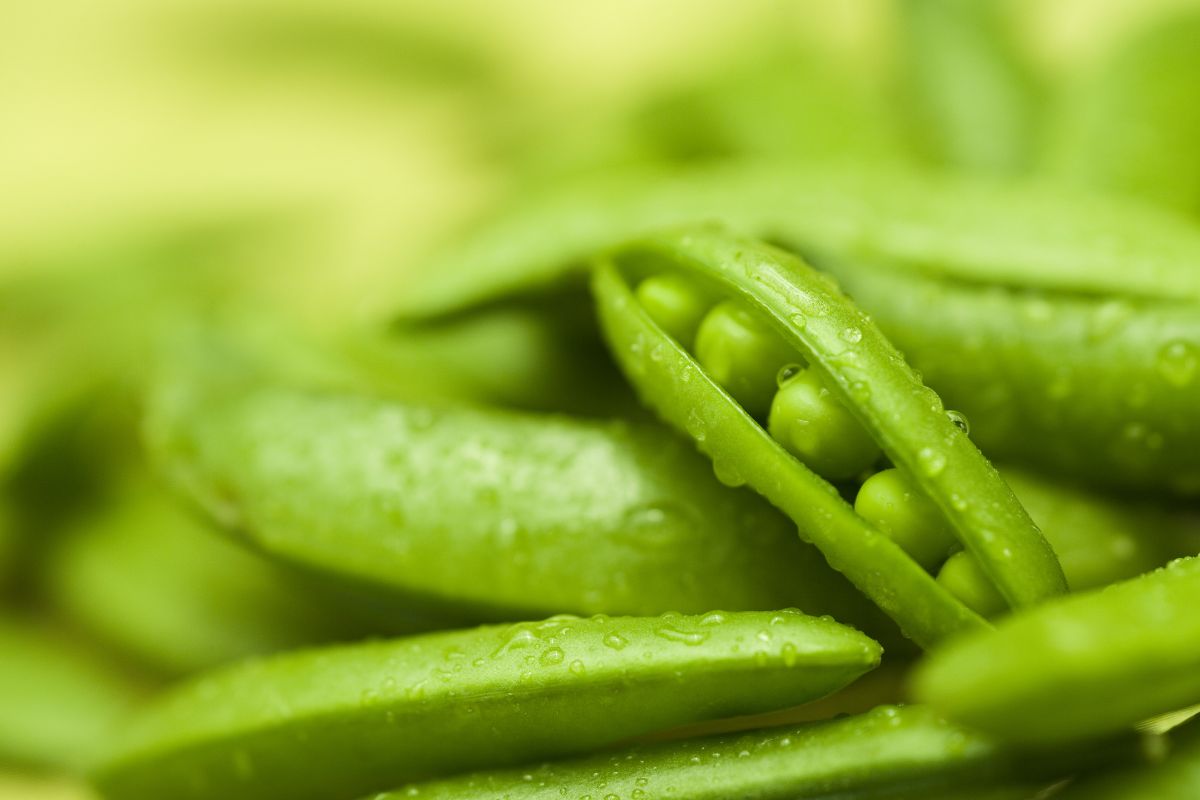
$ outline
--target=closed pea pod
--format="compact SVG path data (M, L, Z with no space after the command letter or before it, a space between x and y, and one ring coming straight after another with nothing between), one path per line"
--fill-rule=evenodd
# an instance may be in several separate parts
M834 622L785 611L643 618L576 618L568 617L291 654L228 668L181 688L145 712L101 760L93 777L111 800L215 797L254 800L348 797L430 777L588 751L628 737L702 719L758 712L812 700L840 688L879 663L880 649L871 639Z
M1049 743L1094 737L1125 728L1152 716L1200 702L1200 619L1195 612L1200 605L1200 558L1185 558L1157 571L1102 589L1068 597L1008 618L994 631L963 637L930 656L914 676L914 697L958 721L1012 742Z
M602 325L618 361L644 400L712 457L717 475L728 483L748 483L787 513L838 569L899 623L907 635L926 647L948 634L985 624L939 585L910 556L851 509L816 471L838 459L836 479L854 471L843 459L845 440L864 437L850 422L856 421L933 502L1008 603L1019 608L1065 591L1064 578L1051 550L1000 477L871 323L822 277L794 257L773 248L710 229L689 229L645 239L618 249L598 263L593 282ZM772 428L773 439L687 351L667 336L637 301L629 284L659 268L684 270L760 314L765 331L787 343L810 370L784 367L775 403L786 402L793 380L810 382L799 404L808 410L801 416L786 411ZM832 417L838 424L833 436L791 434L793 428L818 428ZM878 450L855 443L859 470L870 466Z
M657 425L582 420L462 408L438 408L352 394L268 384L236 383L233 391L218 388L223 380L201 370L162 384L152 398L146 437L160 467L213 518L259 551L299 567L365 587L395 606L474 621L513 620L561 612L647 614L723 607L739 610L793 606L850 620L885 622L813 549L795 540L786 520L750 493L729 491L715 481L702 458Z
M793 726L636 748L584 759L465 776L421 784L377 796L373 800L471 800L502 797L511 800L556 800L561 797L676 798L680 800L726 800L730 798L754 798L758 800L793 800L832 797L879 798L905 796L940 798L969 788L976 798L990 786L1020 777L1019 761L983 738L944 722L925 708L884 706L861 715L801 726ZM1028 786L999 796L1029 797L1035 790Z

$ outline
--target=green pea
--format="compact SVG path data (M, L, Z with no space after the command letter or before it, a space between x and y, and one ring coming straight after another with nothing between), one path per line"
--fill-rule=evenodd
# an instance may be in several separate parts
M752 416L762 419L766 416L777 389L777 377L781 369L798 359L796 353L766 324L747 308L735 301L724 301L712 308L704 318L695 337L695 355L698 362Z
M59 635L27 623L4 619L0 623L0 762L28 767L76 770L83 766L108 739L139 697L136 688L93 655Z
M637 299L656 323L669 335L686 348L691 349L694 345L697 332L711 305L711 301L691 282L679 275L667 273L648 276L636 288Z
M804 369L784 382L771 402L768 426L771 435L815 472L830 480L843 480L862 475L881 455L881 450L862 425L830 391L813 369Z
M353 796L440 775L586 752L637 735L707 718L753 713L806 702L842 687L879 663L880 647L860 633L831 621L785 611L634 618L568 617L295 653L235 666L198 679L163 698L131 724L98 765L93 779L111 800L221 797L230 800L301 800Z
M967 552L958 552L945 561L937 575L937 582L979 615L986 617L993 617L1005 611L1007 607L1004 599L984 572L973 555Z
M934 572L959 545L944 517L933 502L917 487L910 477L898 469L892 468L877 472L865 481L857 493L854 506L857 513L895 541L927 571Z
M1200 559L1181 559L1155 572L1101 589L1062 598L1006 618L993 632L965 636L946 645L917 669L912 694L952 719L1008 741L1040 744L1093 738L1126 728L1154 715L1200 702Z
M960 787L982 792L992 783L1020 773L1017 761L980 736L945 723L926 708L883 706L864 714L816 723L650 746L524 768L475 774L422 784L376 796L373 800L400 800L409 796L425 800L471 800L502 797L511 800L557 800L561 797L678 798L682 800L722 800L753 797L757 800L794 800L841 796L860 798L907 797L937 798Z

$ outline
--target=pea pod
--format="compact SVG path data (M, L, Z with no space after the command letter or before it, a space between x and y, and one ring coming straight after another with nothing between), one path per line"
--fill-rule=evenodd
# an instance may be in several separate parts
M1124 42L1096 69L1091 71L1063 97L1046 167L1058 176L1086 186L1138 196L1196 217L1200 212L1200 158L1194 145L1200 135L1200 109L1194 101L1200 89L1200 52L1195 45L1200 33L1200 15L1192 8L1159 18Z
M1148 717L1200 702L1200 619L1195 612L1200 605L1200 558L1184 558L1153 573L1102 589L1066 598L1006 619L995 631L963 637L935 653L916 672L912 694L953 719L1009 741L1044 743L1090 738L1125 728Z
M888 266L829 258L819 260L874 317L944 398L971 418L975 437L986 451L1099 484L1117 484L1190 495L1200 492L1200 463L1196 458L1197 427L1194 413L1200 381L1200 323L1195 304L1182 298L1157 300L1106 294L1050 295L979 286L898 272Z
M1200 552L1200 522L1192 516L1148 503L1103 496L1074 485L1022 470L1006 467L1001 470L1006 481L1041 529L1058 557L1071 590L1076 592L1096 588L1150 572L1176 558Z
M1007 5L995 0L912 0L901 5L902 42L909 100L917 148L938 163L960 168L1011 174L1026 169L1032 161L1039 119L1038 91L1029 68L1021 60L1004 11Z
M145 478L126 477L110 507L100 509L68 532L48 563L50 592L57 608L98 637L160 673L184 674L242 657L335 639L362 630L362 624L338 618L346 614L331 598L208 529L159 488L149 485Z
M79 648L65 642L58 636L32 624L6 619L0 623L0 763L28 767L74 770L84 765L133 706L138 697L137 689L110 668Z
M716 296L734 298L762 320L765 338L777 333L785 349L765 355L766 380L792 362L811 365L809 373L853 415L841 428L859 424L919 492L933 501L932 518L942 517L1010 607L1030 606L1065 590L1065 581L1054 554L1007 486L879 331L845 297L799 259L777 249L711 229L688 229L641 240L620 248L598 265L593 283L601 323L618 362L645 401L713 458L716 474L729 484L748 483L794 520L803 536L818 546L830 562L882 608L916 642L927 647L948 634L984 626L982 619L937 583L903 548L854 511L819 474L823 467L841 469L848 439L863 440L863 434L839 429L837 439L805 449L785 440L790 429L813 440L816 429L846 411L831 410L819 394L793 418L787 406L777 431L775 413L790 384L783 383L772 407L771 435L752 416L736 385L723 387L714 356L706 368L661 326L634 294L629 282L673 270L709 286ZM695 344L699 359L705 324L723 309L718 304L701 325ZM734 363L744 373L753 359L740 351Z
M806 702L838 689L878 664L880 649L871 639L832 621L786 612L644 618L552 618L547 621L485 628L291 654L231 667L178 689L136 720L98 765L94 781L110 800L217 797L252 800L348 797L434 776L589 751L631 736L701 719L749 713Z
M971 418L981 443L991 455L1057 469L1092 482L1185 494L1200 493L1200 471L1195 462L1200 430L1185 412L1200 400L1200 339L1195 310L1200 294L1200 232L1186 220L1144 205L1048 185L999 182L914 172L899 167L799 166L775 163L731 165L677 173L629 173L533 195L444 255L405 295L400 315L408 319L465 313L478 304L516 293L553 290L580 284L580 267L593 252L670 225L717 219L740 231L787 244L838 277L947 400ZM926 313L935 301L940 313Z
M790 524L752 494L723 489L691 449L657 426L413 405L351 394L242 383L219 390L221 380L202 371L165 383L152 400L146 438L166 472L216 520L260 551L294 565L381 591L407 606L471 620L509 620L562 612L647 614L673 610L696 613L707 608L766 609L795 605L815 613L835 613L846 619L870 619L874 611L813 549L797 542Z
M805 798L897 798L1001 797L1030 798L1037 791L1032 781L1021 788L1011 785L1024 776L1020 760L979 735L951 725L921 706L882 706L864 714L799 726L792 726L651 746L642 746L588 758L509 770L481 773L421 784L375 796L373 800L462 800L480 798L507 798L511 800L549 800L565 797L676 798L680 800L725 800L732 797L760 800L801 800Z

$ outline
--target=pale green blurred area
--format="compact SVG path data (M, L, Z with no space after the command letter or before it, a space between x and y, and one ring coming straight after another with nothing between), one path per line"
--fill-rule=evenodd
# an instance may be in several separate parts
M905 77L900 0L656 0L503 0L446 2L247 0L6 2L0 23L0 484L38 473L35 452L79 460L83 473L109 470L104 435L62 430L83 409L108 408L105 424L130 437L137 411L121 393L135 384L159 329L198 311L232 308L286 316L311 329L330 331L384 319L425 255L470 220L531 184L637 161L682 162L733 155L929 159L911 140L909 109L897 104ZM1116 47L1166 13L1200 9L1200 0L1025 0L999 3L1011 53L1039 76L1039 102L1051 102L1094 73ZM0 590L13 578L16 544L30 523L7 490L0 494ZM68 781L0 775L0 799L87 797ZM957 166L1009 167L1026 159L950 143L944 149L962 155ZM954 123L954 135L973 136L970 117Z

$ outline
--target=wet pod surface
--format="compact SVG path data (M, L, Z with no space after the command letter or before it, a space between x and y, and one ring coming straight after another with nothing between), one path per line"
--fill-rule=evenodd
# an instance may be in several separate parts
M185 685L146 711L98 765L94 781L110 800L222 797L250 800L349 797L435 776L584 752L625 738L699 720L754 713L806 702L837 690L879 663L880 647L862 634L832 621L791 612L741 613L643 618L552 618L543 622L491 627L291 654L231 667Z

